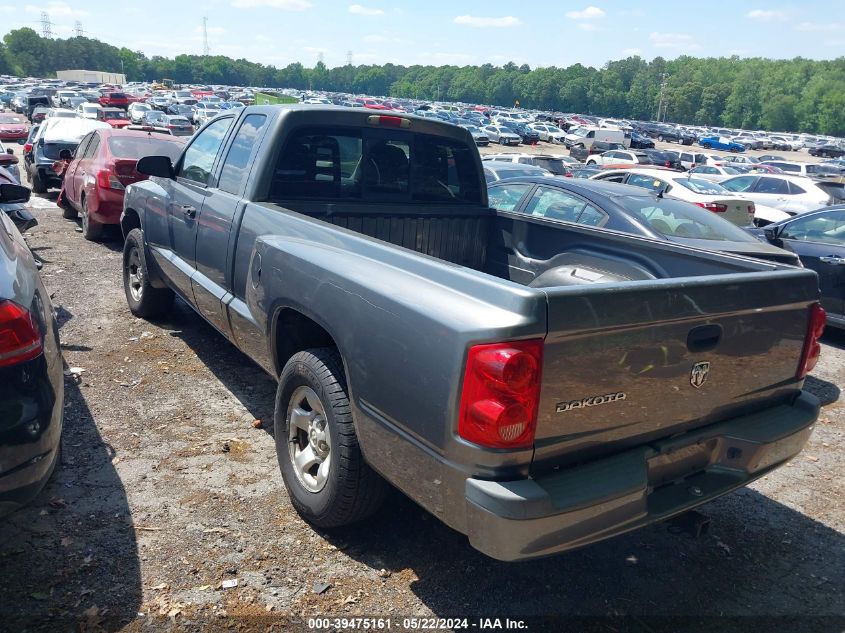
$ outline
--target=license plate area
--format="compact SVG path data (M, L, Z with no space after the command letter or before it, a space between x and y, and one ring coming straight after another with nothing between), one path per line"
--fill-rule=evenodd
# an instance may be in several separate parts
M647 469L648 483L651 488L656 488L679 481L703 470L713 463L718 455L718 439L714 438L709 440L678 448L669 452L656 455L647 460Z

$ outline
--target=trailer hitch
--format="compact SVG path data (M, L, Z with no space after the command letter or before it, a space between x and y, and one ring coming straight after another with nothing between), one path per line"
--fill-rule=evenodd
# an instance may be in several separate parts
M668 521L668 529L670 533L680 535L682 534L694 539L702 537L708 533L710 524L710 518L693 509L684 513L674 517Z

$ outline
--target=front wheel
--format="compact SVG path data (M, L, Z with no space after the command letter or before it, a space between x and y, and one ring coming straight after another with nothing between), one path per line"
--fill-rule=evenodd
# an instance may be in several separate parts
M280 377L275 403L274 430L277 457L283 479L293 507L306 521L320 528L339 527L362 519L376 511L381 504L388 488L386 482L364 461L354 427L346 382L339 353L335 348L315 348L295 354L286 364Z
M156 288L150 285L143 244L143 234L141 229L136 228L130 231L125 240L123 254L123 278L125 294L130 311L136 316L143 318L152 318L164 315L170 308L174 299L174 292L168 288Z
M38 169L34 169L31 174L31 178L32 192L40 194L47 193L48 189L46 184L43 178L39 173Z

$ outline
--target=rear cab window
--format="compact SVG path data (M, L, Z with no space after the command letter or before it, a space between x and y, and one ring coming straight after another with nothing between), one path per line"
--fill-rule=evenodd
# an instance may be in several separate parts
M318 127L297 129L288 137L277 161L268 196L269 200L292 200L305 198L408 202L433 202L451 204L481 204L482 192L477 175L475 149L448 138L400 131Z

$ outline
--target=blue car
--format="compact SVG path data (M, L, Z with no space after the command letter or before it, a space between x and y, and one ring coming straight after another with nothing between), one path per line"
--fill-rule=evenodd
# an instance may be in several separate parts
M732 140L726 137L712 136L704 136L699 139L698 143L702 148L709 149L713 149L735 153L740 153L745 152L746 148L745 145Z

